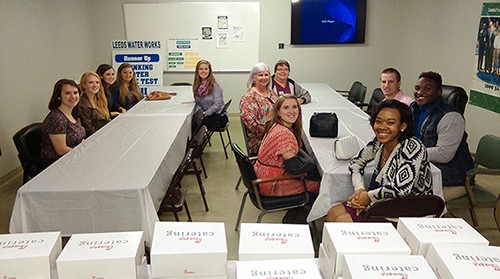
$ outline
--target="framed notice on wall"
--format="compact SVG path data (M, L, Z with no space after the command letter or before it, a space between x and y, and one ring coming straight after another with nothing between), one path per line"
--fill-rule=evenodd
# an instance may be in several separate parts
M127 40L142 40L148 38L155 38L164 42L161 52L164 57L164 70L169 71L193 71L194 66L199 59L210 60L214 71L248 71L259 61L260 13L260 2L169 2L167 3L123 3L125 29Z

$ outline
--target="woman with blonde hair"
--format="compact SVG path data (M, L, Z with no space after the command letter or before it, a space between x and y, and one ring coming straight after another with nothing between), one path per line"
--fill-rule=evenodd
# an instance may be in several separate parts
M195 111L202 110L204 116L203 123L207 128L209 130L213 130L217 124L221 127L224 127L228 121L227 115L221 115L224 105L222 89L215 80L210 62L206 60L200 60L196 66L193 88L193 92L196 103Z
M80 82L80 89L82 93L79 104L78 103L79 108L80 118L82 125L85 129L86 133L86 137L88 137L109 122L110 118L107 101L101 81L101 80L98 74L94 72L87 72L82 75Z
M111 112L117 111L122 113L131 108L138 102L142 99L142 95L139 87L135 78L134 70L132 65L128 63L124 63L119 66L118 71L117 79L114 84L110 86L110 90L112 99Z

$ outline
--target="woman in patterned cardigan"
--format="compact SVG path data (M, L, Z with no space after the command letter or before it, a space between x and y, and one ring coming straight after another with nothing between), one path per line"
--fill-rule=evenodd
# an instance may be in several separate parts
M408 106L396 100L389 100L381 103L371 116L370 123L377 136L363 148L355 158L351 159L349 166L354 192L347 201L331 208L328 213L326 221L335 222L356 222L364 220L365 210L369 205L379 200L387 199L400 198L412 195L432 194L432 180L430 164L425 147L419 139L414 136L415 128L411 111ZM366 165L373 160L376 167L370 185L365 187L363 177Z

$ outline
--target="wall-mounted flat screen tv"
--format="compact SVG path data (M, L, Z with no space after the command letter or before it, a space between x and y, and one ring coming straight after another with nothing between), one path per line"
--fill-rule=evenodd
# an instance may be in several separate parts
M366 11L366 0L292 0L292 9L291 44L297 45L304 44L343 44L364 43L365 35Z

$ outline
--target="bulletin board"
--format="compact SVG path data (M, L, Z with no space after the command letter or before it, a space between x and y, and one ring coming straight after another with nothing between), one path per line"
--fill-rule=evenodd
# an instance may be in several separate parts
M214 71L249 71L259 60L260 2L169 2L167 3L123 3L123 9L125 30L127 41L136 40L158 40L162 41L161 52L163 56L164 70L174 72L193 71L196 63L200 59L210 60Z

